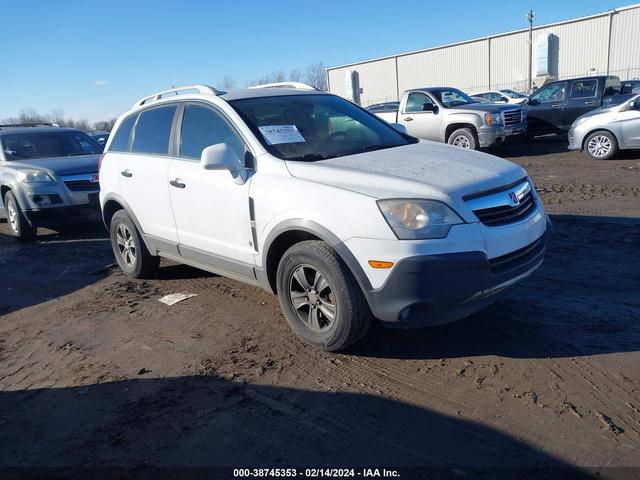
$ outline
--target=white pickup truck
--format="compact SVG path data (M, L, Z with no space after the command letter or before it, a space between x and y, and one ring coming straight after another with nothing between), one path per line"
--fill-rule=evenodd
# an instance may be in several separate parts
M526 133L526 115L521 106L512 104L502 105L481 103L473 99L458 89L446 87L421 88L404 91L400 102L399 109L388 111L373 110L371 111L389 123L403 126L410 135L420 138L443 142L467 149L475 149L502 145L508 137Z

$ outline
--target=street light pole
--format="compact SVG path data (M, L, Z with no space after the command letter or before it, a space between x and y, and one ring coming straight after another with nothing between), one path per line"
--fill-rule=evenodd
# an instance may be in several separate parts
M529 23L529 38L528 43L529 41L528 62L528 92L531 92L532 88L532 47L533 49L532 42L532 27L533 21L535 17L533 10L529 10L527 16L527 20Z

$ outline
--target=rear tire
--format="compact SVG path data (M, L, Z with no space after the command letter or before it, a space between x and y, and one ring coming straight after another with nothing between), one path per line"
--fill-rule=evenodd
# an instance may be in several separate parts
M110 235L112 247L117 263L125 274L134 278L148 278L152 277L157 273L160 257L151 255L146 246L137 228L125 210L119 210L113 215L110 225Z
M618 151L618 143L616 138L612 133L602 130L601 131L597 131L588 136L584 143L584 150L590 158L597 160L607 160L612 158Z
M286 319L296 335L316 348L327 351L336 351L344 349L361 339L368 331L372 322L372 316L368 305L355 279L347 267L333 250L325 242L311 240L297 243L286 251L280 261L277 273L277 283L279 300Z
M13 192L9 191L5 195L4 202L7 218L11 231L16 238L21 241L33 240L36 236L37 232L37 228L31 226L24 215L20 206L17 201Z
M447 143L451 145L466 149L476 150L478 147L478 141L475 132L468 128L461 128L452 132L448 138Z

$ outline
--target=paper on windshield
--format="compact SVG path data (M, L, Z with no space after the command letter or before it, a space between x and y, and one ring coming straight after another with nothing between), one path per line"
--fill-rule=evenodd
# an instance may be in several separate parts
M271 125L269 126L260 126L258 127L261 133L269 145L274 145L288 143L296 143L305 142L305 140L295 125Z

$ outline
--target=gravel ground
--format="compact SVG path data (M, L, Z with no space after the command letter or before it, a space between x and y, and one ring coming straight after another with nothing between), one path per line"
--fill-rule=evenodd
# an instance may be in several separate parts
M554 232L543 267L494 306L457 323L420 330L394 331L377 326L363 342L343 354L318 353L295 340L284 320L276 298L258 289L187 267L164 262L157 280L130 280L114 268L108 240L100 225L56 232L42 231L36 244L19 244L7 236L8 226L0 223L0 473L11 467L116 467L413 466L433 467L442 476L484 472L491 478L529 477L493 467L561 467L564 479L586 470L598 472L600 478L635 478L640 471L640 157L636 151L609 162L594 162L575 152L564 152L564 143L549 138L530 145L509 145L499 153L528 169L552 217ZM157 301L162 295L185 291L198 295L170 307ZM535 470L555 478L560 470Z

